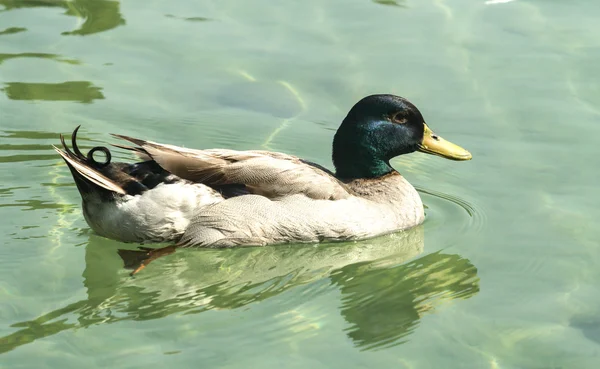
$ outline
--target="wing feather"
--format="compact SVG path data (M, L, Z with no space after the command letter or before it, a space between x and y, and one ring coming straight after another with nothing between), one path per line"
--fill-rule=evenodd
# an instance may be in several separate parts
M351 195L348 187L331 173L324 168L291 155L266 151L240 151L224 149L195 150L176 146L157 143L120 135L112 135L118 138L126 140L140 146L135 151L139 154L141 150L166 170L184 179L213 186L236 184L243 184L252 193L257 194L270 198L276 198L298 194L303 194L311 198L317 199L336 200L346 198Z

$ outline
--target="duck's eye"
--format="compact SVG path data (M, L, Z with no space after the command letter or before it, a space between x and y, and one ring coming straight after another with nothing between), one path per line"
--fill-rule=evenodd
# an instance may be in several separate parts
M392 118L392 122L398 124L404 124L408 122L408 118L405 117L400 113L395 115Z

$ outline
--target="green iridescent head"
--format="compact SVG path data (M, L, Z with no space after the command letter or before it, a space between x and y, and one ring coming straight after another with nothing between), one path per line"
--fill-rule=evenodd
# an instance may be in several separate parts
M404 98L392 95L372 95L364 98L354 105L335 134L333 142L333 162L336 168L336 175L340 178L373 178L382 176L394 170L389 163L391 159L397 156L418 151L440 156L454 160L469 160L473 157L468 151L441 138L430 130L420 112L414 105Z

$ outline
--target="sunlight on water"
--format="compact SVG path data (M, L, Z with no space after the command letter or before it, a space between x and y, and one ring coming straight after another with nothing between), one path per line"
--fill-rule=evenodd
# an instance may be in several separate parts
M596 75L598 60L598 5L594 2L397 0L273 2L212 1L0 0L0 232L0 367L128 368L141 366L307 368L596 368L600 353L599 232L593 223L598 210L596 159L600 90ZM290 153L331 168L331 137L351 105L372 92L402 94L418 106L431 129L474 153L472 162L457 163L418 153L394 159L392 163L419 191L427 212L424 225L408 231L361 242L327 245L292 245L225 250L182 250L158 260L132 279L116 252L120 248L136 248L96 236L82 218L79 196L68 169L52 149L80 123L82 149L112 142L108 133L118 133L195 148L265 149ZM115 158L131 160L129 155L115 150Z

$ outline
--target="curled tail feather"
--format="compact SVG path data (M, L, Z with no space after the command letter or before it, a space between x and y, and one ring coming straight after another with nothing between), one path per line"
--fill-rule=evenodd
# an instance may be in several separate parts
M81 191L81 185L94 185L109 191L124 195L127 192L120 186L112 180L104 175L96 168L100 167L104 167L110 164L111 158L110 151L105 147L95 147L89 151L87 157L83 155L78 146L76 141L77 133L80 127L79 125L74 131L72 135L72 142L73 152L69 149L62 134L61 133L60 138L63 148L62 150L53 145L54 150L61 156L68 166L76 182ZM106 160L104 163L96 161L93 157L93 154L98 151L103 152L106 156Z

